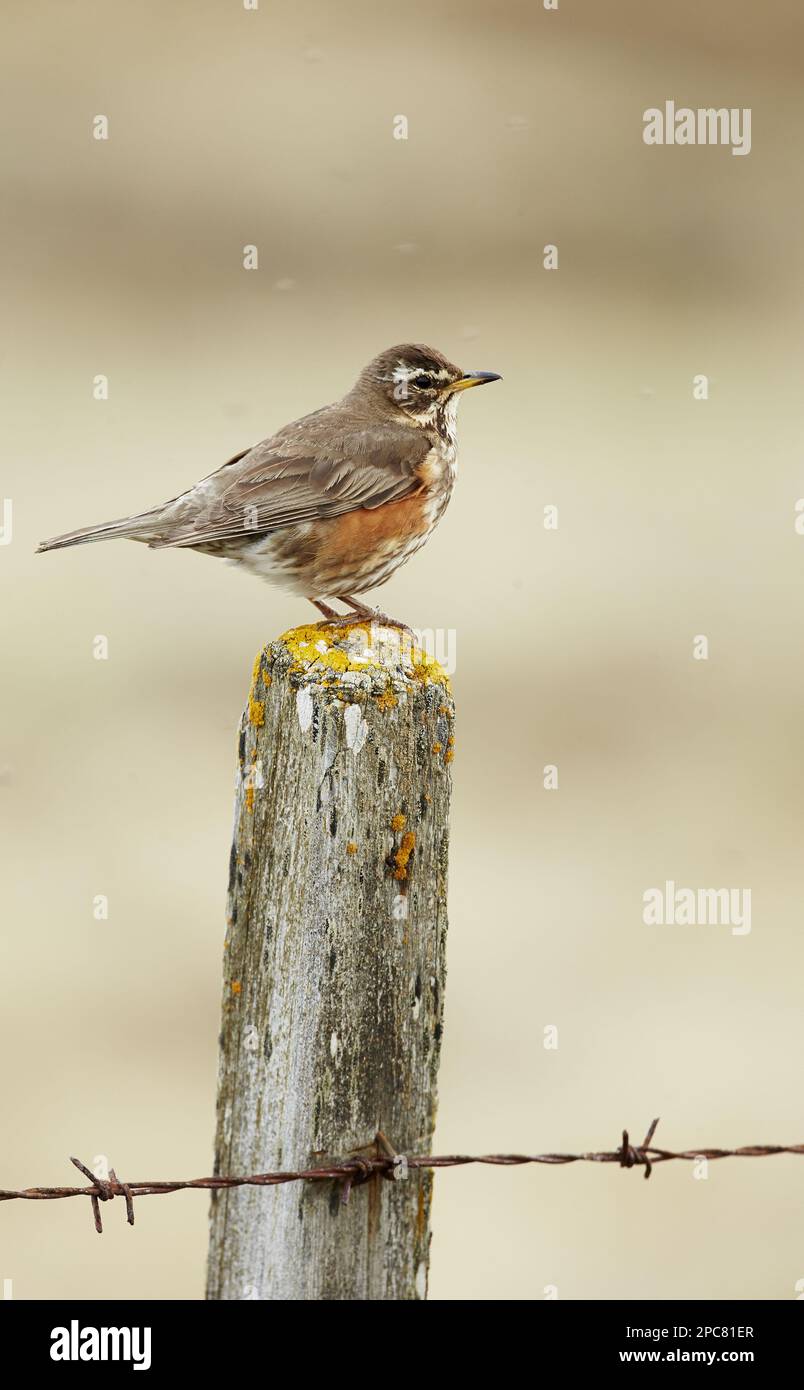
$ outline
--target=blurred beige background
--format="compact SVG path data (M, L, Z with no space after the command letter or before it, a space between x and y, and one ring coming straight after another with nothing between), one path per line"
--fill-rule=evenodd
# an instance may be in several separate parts
M38 539L163 501L292 417L338 397L376 350L406 338L434 343L464 366L501 371L505 382L462 403L462 478L440 532L377 598L419 626L457 629L457 723L447 1013L437 1148L470 1152L614 1147L625 1124L637 1139L659 1113L658 1140L675 1147L804 1141L800 1072L804 781L801 756L804 538L794 533L795 501L804 494L801 409L803 12L796 2L562 0L555 14L536 3L304 3L243 10L239 0L48 1L6 10L3 69L4 303L2 495L14 499L14 543L1 549L4 705L0 744L4 833L1 1056L2 1186L71 1182L67 1154L107 1155L123 1177L192 1177L211 1171L223 908L238 721L256 648L309 613L303 604L205 557L119 543L34 558ZM804 1271L801 1158L713 1163L704 1182L679 1163L642 1177L602 1167L455 1170L437 1177L430 1295L436 1299L541 1299L549 1284L564 1298L793 1298ZM207 1198L191 1193L140 1202L134 1232L114 1204L99 1240L84 1203L0 1207L0 1271L18 1298L203 1296ZM645 147L641 112L670 98L680 104L753 108L753 150ZM643 926L642 892L671 878L685 886L752 888L753 928ZM693 374L710 376L710 400L692 400ZM260 271L241 269L244 244L259 245ZM109 142L90 138L95 114L109 115ZM559 791L542 790L544 764L559 764ZM544 244L559 244L560 270L542 269ZM693 636L709 636L709 662L692 660ZM109 375L109 401L92 400L95 374ZM109 895L109 921L93 920L93 896ZM558 532L541 527L544 505L560 507ZM394 115L409 117L409 141L392 139ZM93 660L94 635L109 637L109 661ZM542 1047L549 1024L559 1028L558 1051Z

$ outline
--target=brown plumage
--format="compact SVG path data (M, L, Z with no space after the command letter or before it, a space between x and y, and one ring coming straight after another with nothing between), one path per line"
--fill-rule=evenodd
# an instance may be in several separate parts
M431 347L403 344L381 354L366 367L346 397L280 429L277 433L234 458L185 493L149 511L100 526L74 531L40 544L40 552L117 537L142 541L154 548L185 547L221 556L314 602L328 619L338 617L323 599L334 596L350 604L353 615L366 616L372 611L353 596L380 585L425 542L447 506L457 471L455 423L459 391L498 378L492 373L465 373Z

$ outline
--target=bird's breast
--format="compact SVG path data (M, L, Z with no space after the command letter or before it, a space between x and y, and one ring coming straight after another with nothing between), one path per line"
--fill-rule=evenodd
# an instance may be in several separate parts
M431 526L439 519L449 500L457 475L457 450L454 443L448 439L439 439L433 446L415 471L415 475L420 483L424 497L424 513L432 518Z

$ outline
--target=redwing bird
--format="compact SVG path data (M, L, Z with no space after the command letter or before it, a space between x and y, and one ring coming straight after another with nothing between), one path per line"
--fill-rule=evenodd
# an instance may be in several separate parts
M118 537L144 542L153 548L184 547L220 556L294 593L308 597L328 621L375 618L396 622L359 601L358 595L383 583L426 542L447 506L457 474L456 415L461 391L501 378L491 372L463 372L439 352L424 345L401 345L384 351L364 369L353 388L340 400L281 428L269 438L238 455L178 497L141 514L68 533L41 543L39 552ZM325 601L329 597L349 605L350 612L341 616Z

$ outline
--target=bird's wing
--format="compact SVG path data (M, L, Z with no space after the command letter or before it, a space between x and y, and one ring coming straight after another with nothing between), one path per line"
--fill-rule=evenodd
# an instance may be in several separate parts
M262 534L295 524L333 517L361 508L371 509L414 493L422 485L415 472L426 457L431 443L404 425L400 430L363 431L337 439L337 447L320 446L300 456L284 440L285 431L231 461L166 508L164 533L152 543L155 547L192 546Z

